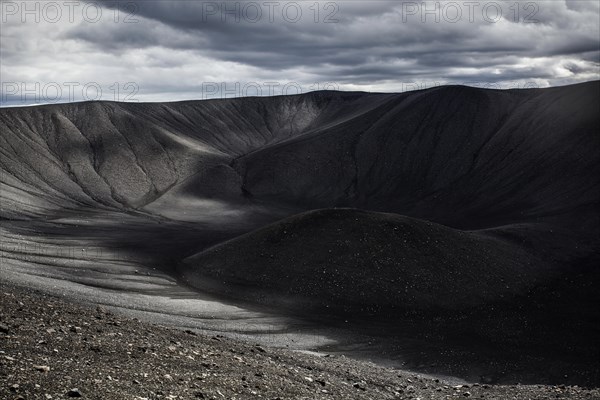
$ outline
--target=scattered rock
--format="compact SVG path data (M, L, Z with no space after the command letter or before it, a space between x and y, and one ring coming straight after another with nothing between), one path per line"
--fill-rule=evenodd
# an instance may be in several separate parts
M8 326L4 324L0 324L0 332L6 334L8 334L10 329L9 328Z
M68 304L65 311L60 314L26 316L17 310L5 320L14 321L10 327L20 326L0 347L0 380L6 380L0 387L0 399L15 400L19 398L47 400L73 398L126 399L139 400L155 398L163 399L190 398L211 400L249 397L273 400L290 398L371 399L430 399L455 398L501 400L516 398L544 399L561 397L576 400L598 398L598 390L565 385L506 386L454 384L438 379L416 377L403 371L387 369L347 359L341 355L330 359L293 353L269 347L263 355L257 344L241 344L219 336L220 344L199 333L197 337L175 330L136 323L123 319L123 329L107 327L108 320L96 321L93 307L86 315ZM46 358L41 358L39 342L45 336L48 342ZM46 330L52 325L63 332L47 337ZM83 335L69 333L73 325L82 327ZM37 310L28 302L24 308L30 312ZM82 357L76 361L74 352ZM83 389L70 389L76 385Z
M76 398L80 397L84 397L78 388L72 388L74 389L70 389L67 394L69 398L70 397Z

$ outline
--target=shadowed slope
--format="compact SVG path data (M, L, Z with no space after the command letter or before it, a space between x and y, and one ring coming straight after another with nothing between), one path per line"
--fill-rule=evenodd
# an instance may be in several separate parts
M245 190L260 198L282 199L311 207L349 206L404 214L456 227L473 229L544 218L556 219L568 224L577 219L576 227L596 228L600 225L594 209L600 200L600 160L598 153L600 146L600 123L597 115L600 92L600 83L593 82L574 86L539 90L492 91L463 87L446 87L396 96L377 108L311 136L299 138L255 152L236 161L237 168L244 177Z
M600 315L594 307L599 297L593 289L598 281L597 265L600 261L596 238L578 239L570 231L539 223L510 225L478 231L463 231L425 221L394 214L363 211L354 209L325 209L299 214L211 247L185 259L178 267L178 274L186 284L204 291L222 294L234 299L295 311L301 314L350 315L396 321L414 313L424 315L469 312L503 304L502 309L528 310L532 321L539 317L533 317L540 309L577 320L580 313L584 320L600 322ZM546 308L547 304L554 304L551 310Z
M456 230L428 222L391 214L376 213L347 209L314 211L289 218L204 251L185 260L180 270L185 282L200 289L224 293L234 297L272 305L277 304L303 310L314 308L320 311L374 314L385 312L384 318L395 318L390 312L395 309L398 316L411 311L451 310L472 307L522 293L556 273L548 267L540 267L538 259L512 243L490 235Z
M597 310L600 254L582 246L566 231L557 231L544 224L514 225L479 231L464 231L394 214L361 211L353 209L327 209L300 214L212 247L184 260L178 269L183 282L202 291L217 293L238 301L286 311L323 325L337 326L354 333L366 335L370 340L364 351L374 357L392 358L416 351L420 346L414 343L406 348L406 340L424 340L431 346L414 355L414 367L431 372L464 375L475 381L564 382L566 377L579 383L596 385L600 378L597 362L600 353L597 338L600 333L600 314ZM462 365L463 370L445 369L446 365Z

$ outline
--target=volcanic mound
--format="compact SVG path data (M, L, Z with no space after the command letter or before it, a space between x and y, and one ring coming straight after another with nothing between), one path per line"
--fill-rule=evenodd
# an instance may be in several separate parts
M185 282L199 289L213 291L241 299L299 309L313 309L371 314L383 313L389 318L393 309L397 313L424 310L449 310L471 307L517 295L551 277L554 272L551 268L540 268L538 258L513 242L489 233L467 232L420 220L394 214L370 212L351 209L325 209L300 214L210 248L185 260L179 270Z

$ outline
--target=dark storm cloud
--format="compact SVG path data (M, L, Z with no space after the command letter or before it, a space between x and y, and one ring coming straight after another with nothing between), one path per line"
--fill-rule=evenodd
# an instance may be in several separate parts
M416 59L425 67L435 65L440 68L487 64L491 65L488 55L504 51L506 56L548 57L555 55L573 55L598 50L599 43L596 29L582 30L581 22L594 10L593 6L578 3L561 5L556 2L537 2L535 8L529 8L523 3L520 18L535 12L530 18L538 23L523 24L515 21L512 3L502 3L503 20L516 26L507 29L521 29L524 35L516 37L495 32L501 29L498 22L489 22L497 17L491 8L485 17L474 12L474 22L468 22L467 9L462 5L463 19L456 23L448 22L451 17L440 12L438 24L434 15L424 15L430 19L423 24L420 2L379 1L363 5L348 1L335 3L327 9L338 23L314 23L314 10L310 9L312 3L301 3L302 18L294 24L288 21L295 16L295 6L287 8L287 18L283 10L293 2L272 2L268 8L264 2L201 2L139 1L131 3L118 3L124 13L134 11L141 21L137 24L123 25L110 31L76 30L68 33L103 48L135 48L158 45L200 51L222 60L238 62L266 69L284 69L327 64L337 66L337 71L348 71L349 76L356 76L362 69L353 67L365 64L370 57L378 57L383 64L398 59ZM169 35L152 28L152 23L145 19L168 26L174 30ZM378 71L392 73L386 78L395 78L399 72L397 68L378 67ZM257 14L252 12L258 8L262 9L263 16L255 22ZM115 7L115 2L105 0L106 7ZM364 67L363 71L369 75L372 68ZM321 2L321 15L327 6ZM260 6L247 7L249 3Z
M598 79L600 60L599 2L586 1L488 1L476 2L454 1L429 2L397 1L334 1L308 2L274 1L131 1L97 0L89 4L102 4L105 18L96 24L86 21L47 27L46 31L11 20L2 33L3 74L13 79L48 81L58 76L79 82L106 76L106 81L139 83L141 93L160 100L161 93L169 99L192 97L208 82L222 81L235 82L338 82L343 89L395 91L403 82L428 81L449 83L531 81L543 86ZM52 55L61 48L63 56L58 60ZM462 13L458 19L452 10Z

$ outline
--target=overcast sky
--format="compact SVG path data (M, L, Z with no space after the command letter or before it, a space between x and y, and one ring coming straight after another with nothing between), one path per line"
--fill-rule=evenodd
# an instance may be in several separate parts
M385 1L230 1L226 2L178 1L30 1L26 2L1 0L0 57L1 102L2 106L95 99L127 101L164 101L305 92L318 89L328 89L397 92L445 84L461 84L499 88L547 87L599 79L600 0L505 1L443 1L437 2Z

